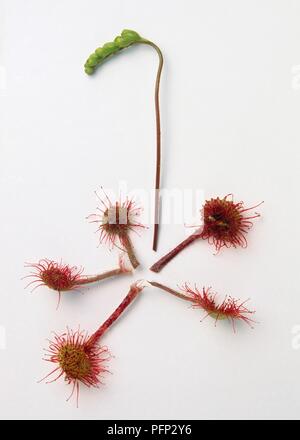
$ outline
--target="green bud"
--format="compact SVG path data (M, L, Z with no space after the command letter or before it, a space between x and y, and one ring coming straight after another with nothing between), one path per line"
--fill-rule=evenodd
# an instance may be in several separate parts
M128 29L124 29L121 34L115 38L113 42L109 42L98 48L95 51L88 59L85 64L85 70L87 74L92 74L94 71L96 66L102 62L107 57L114 54L122 49L126 48L136 43L141 42L147 42L137 32Z
M103 45L102 51L103 57L106 57L114 53L119 50L119 47L113 42L109 42Z
M125 29L125 30L122 31L121 36L118 40L118 45L121 47L119 48L124 48L129 46L141 40L141 38L138 33L137 33L134 31Z
M122 48L126 48L129 47L132 43L133 45L132 41L128 41L127 39L123 39L121 36L121 41L120 46L121 50Z
M140 35L136 32L132 30L124 29L121 34L122 39L125 41L133 43L137 41L141 40L141 39Z
M114 40L114 42L118 48L121 48L122 46L122 38L119 36L117 36Z
M85 66L85 72L90 75L94 73L94 67Z
M92 53L94 54L90 55L86 63L87 66L90 67L95 67L98 63L100 61L99 58L96 53Z
M95 52L98 58L98 59L103 58L103 49L104 48L100 47L96 49Z

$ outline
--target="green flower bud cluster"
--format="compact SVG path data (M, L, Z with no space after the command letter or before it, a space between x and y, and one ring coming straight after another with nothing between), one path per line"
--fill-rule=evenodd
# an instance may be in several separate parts
M109 42L105 44L101 47L97 48L94 53L90 55L84 66L86 74L93 74L95 68L99 65L108 57L115 54L121 50L130 46L138 42L146 41L136 32L132 30L123 30L120 36L116 37L113 42Z

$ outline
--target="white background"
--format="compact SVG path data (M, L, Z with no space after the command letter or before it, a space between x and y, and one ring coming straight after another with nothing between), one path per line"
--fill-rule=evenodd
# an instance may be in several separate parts
M298 418L300 405L300 342L298 336L300 321L299 264L299 211L300 6L298 1L185 0L145 1L2 0L0 17L1 41L1 101L0 224L1 254L0 320L2 340L0 354L0 418L98 419L119 418L196 418ZM126 182L129 190L151 189L154 177L155 124L153 102L153 88L157 62L156 53L149 47L136 47L110 61L91 78L82 69L86 58L98 46L113 39L124 28L132 28L161 46L165 57L161 94L163 141L163 187L170 189L204 190L206 198L231 193L250 206L264 199L261 215L250 232L248 249L226 250L216 257L207 242L198 242L179 256L158 276L146 270L157 258L187 235L183 224L165 225L161 228L158 255L151 251L152 228L133 238L142 266L134 276L107 281L81 293L64 294L60 309L56 311L56 295L44 287L31 293L24 289L24 262L46 257L84 266L89 274L116 266L117 252L98 245L94 225L88 224L85 217L96 210L97 200L93 191L103 186L117 191L121 181ZM91 332L111 313L125 295L131 280L150 277L175 287L185 281L212 286L222 296L227 293L243 299L251 297L249 306L255 308L258 323L253 330L242 324L235 335L227 322L219 322L216 328L209 318L200 324L201 311L189 309L186 303L153 289L147 289L126 314L103 338L115 357L110 362L111 375L106 375L105 384L100 390L81 388L80 407L76 408L75 401L65 402L70 390L61 380L50 385L36 383L52 367L41 359L52 329L62 333L66 325L75 328L80 325Z

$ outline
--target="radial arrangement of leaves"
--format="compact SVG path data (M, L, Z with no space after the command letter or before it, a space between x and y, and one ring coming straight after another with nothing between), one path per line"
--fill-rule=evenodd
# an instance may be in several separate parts
M251 318L255 312L246 307L246 302L226 295L221 301L217 301L217 294L213 292L210 287L192 287L186 282L181 289L176 290L164 284L154 281L142 280L131 284L128 294L117 308L101 326L91 336L79 329L75 331L68 329L60 335L56 333L49 341L49 347L46 351L46 360L56 366L44 379L52 378L46 382L53 382L62 377L66 383L73 385L68 401L75 391L77 404L79 395L79 383L91 387L98 387L102 382L104 373L108 372L107 363L111 357L108 348L99 344L99 340L145 287L153 287L177 297L190 303L192 308L201 309L204 313L203 319L210 316L214 321L228 320L236 333L235 322L244 322L252 328L255 321ZM133 200L126 198L124 202L120 200L113 202L106 196L105 201L100 200L99 214L94 214L86 218L98 224L96 232L99 236L99 242L122 250L118 267L95 275L83 275L83 268L53 261L45 258L36 263L27 263L26 267L32 271L26 276L30 281L26 287L33 286L32 291L41 286L46 286L50 289L58 292L60 300L61 293L75 291L90 284L123 274L131 274L137 266L134 249L129 234L138 229L145 228L138 219L141 209ZM210 236L218 251L220 235L235 247L247 247L247 242L235 239L245 233L252 225L249 220L260 216L256 213L250 217L243 213L249 210L243 207L243 202L235 203L231 200L227 201L227 196L223 198L209 199L201 210L207 213L203 217L204 224L202 230L191 235L194 241L195 235L198 239L200 234L204 234L201 238L205 239L209 229ZM183 247L179 245L171 252L172 258L161 258L159 265L163 259L163 268ZM126 253L132 267L128 267L125 259ZM207 215L208 205L213 207Z

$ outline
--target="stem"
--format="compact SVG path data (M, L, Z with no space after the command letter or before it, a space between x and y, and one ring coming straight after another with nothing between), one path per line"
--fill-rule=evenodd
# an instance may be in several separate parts
M126 233L124 233L120 238L121 243L122 243L126 250L131 263L134 269L138 267L140 263L139 262L136 257L134 251L133 246L130 239L128 234Z
M155 194L154 217L154 224L153 243L152 247L155 252L157 248L159 226L160 197L160 185L161 163L161 132L160 113L159 96L160 82L163 65L163 56L161 51L159 47L154 43L150 41L142 39L140 43L149 45L155 49L158 55L159 59L159 63L156 77L155 90L155 105L156 127L156 165L155 188Z
M164 256L153 265L151 266L150 270L154 272L160 272L168 262L169 262L179 253L190 244L196 240L197 239L201 237L201 234L197 233L194 233L184 240L172 250Z
M168 287L160 283L153 281L148 281L151 285L169 293L175 296L188 301L191 301L191 298L187 297L186 295L182 294L179 292L175 291L175 290Z
M120 316L125 310L133 301L137 296L143 289L143 288L136 283L131 286L129 292L120 304L107 320L103 323L95 333L91 336L89 340L89 344L92 344L96 342Z
M76 282L76 284L81 285L83 285L96 282L107 278L122 274L127 272L125 270L121 268L116 268L118 269L113 269L102 273L97 275L91 276L86 276Z
M87 74L92 74L98 64L117 53L135 44L144 44L152 47L157 52L159 59L155 85L155 91L154 95L155 101L156 130L156 165L155 188L154 216L153 249L155 252L157 248L159 225L160 197L160 185L161 163L161 132L160 113L159 96L160 82L163 65L164 62L162 53L159 47L154 43L146 39L142 38L136 33L136 37L130 42L123 47L117 47L107 56L103 59L99 60L94 63L95 60L90 60L91 57L95 57L95 53L88 59L85 65L85 70Z

